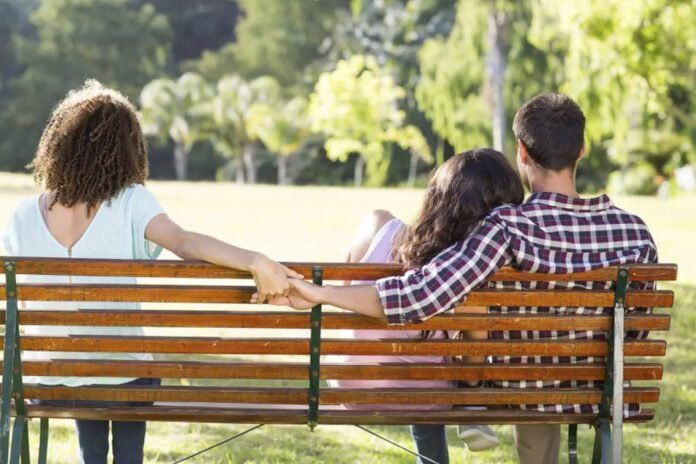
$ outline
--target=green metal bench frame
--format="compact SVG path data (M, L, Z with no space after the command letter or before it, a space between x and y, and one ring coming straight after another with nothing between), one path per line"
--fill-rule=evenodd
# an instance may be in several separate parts
M0 464L15 463L30 464L28 420L23 390L16 276L16 262L5 261L3 270L5 274L7 299L4 347L4 365L2 381L2 401L0 409ZM592 459L593 464L617 464L622 462L622 440L623 418L622 412L612 414L613 405L623 405L623 384L624 302L628 285L629 266L619 267L614 297L614 315L609 337L604 386L598 419L594 426L596 431ZM318 424L319 411L322 308L320 304L311 309L310 330L309 396L307 424L313 430ZM48 427L48 418L40 418L40 438L38 462L43 464L47 463ZM577 464L577 424L570 424L568 436L569 464ZM320 286L323 282L323 267L315 266L312 270L312 281ZM13 404L15 417L14 424L10 424Z

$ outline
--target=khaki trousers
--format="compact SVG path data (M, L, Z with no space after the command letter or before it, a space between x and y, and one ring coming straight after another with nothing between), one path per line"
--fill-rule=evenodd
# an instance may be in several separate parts
M514 437L520 464L559 464L560 440L560 425L556 424L544 424L542 425L518 425L514 426Z

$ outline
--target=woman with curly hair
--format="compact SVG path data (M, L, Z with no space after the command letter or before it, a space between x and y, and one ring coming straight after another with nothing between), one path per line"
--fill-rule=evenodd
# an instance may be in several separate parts
M145 185L148 175L148 160L143 134L133 105L121 94L94 81L87 81L83 87L71 92L56 106L44 131L32 164L35 180L44 192L21 203L14 212L3 240L6 251L13 255L24 256L125 259L156 259L164 247L184 259L198 259L251 272L261 295L261 302L270 297L286 294L289 288L287 277L302 277L293 271L259 253L232 246L208 236L185 230L168 217ZM109 421L76 420L81 462L86 463L106 463L109 446ZM145 423L112 421L114 463L140 463L143 459ZM136 336L145 334L141 327L97 328L89 327L29 326L26 334L67 336L79 334ZM147 385L160 383L158 379L59 377L43 377L27 380L31 383L73 386L96 384L124 384ZM44 276L25 276L26 281L34 283L134 283L135 278L111 278ZM108 357L121 359L152 360L151 354L101 354L28 352L26 358L37 359ZM107 309L140 309L138 304L112 303L101 306ZM62 304L63 309L87 309L90 303ZM27 309L43 309L47 307L38 302L26 302ZM102 402L84 402L86 406L98 407ZM62 306L52 302L51 307Z

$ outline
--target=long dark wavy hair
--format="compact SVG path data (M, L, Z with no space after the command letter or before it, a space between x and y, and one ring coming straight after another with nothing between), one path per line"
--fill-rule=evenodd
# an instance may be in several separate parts
M436 170L429 181L423 205L414 223L404 230L393 243L392 257L395 262L403 264L406 269L421 267L450 245L465 239L474 232L491 210L501 205L522 203L524 196L524 189L519 176L502 153L489 148L482 148L463 152L449 159ZM424 333L424 338L430 334Z
M525 193L520 178L503 154L490 148L482 148L464 152L454 156L440 166L434 173L429 181L423 205L414 223L405 230L394 242L392 256L395 262L402 263L408 269L419 267L425 265L440 252L456 242L466 239L480 224L487 214L494 208L504 204L521 204Z

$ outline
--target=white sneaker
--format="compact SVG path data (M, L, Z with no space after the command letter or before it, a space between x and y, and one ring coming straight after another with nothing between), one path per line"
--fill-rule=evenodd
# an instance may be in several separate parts
M466 444L471 451L480 451L492 448L499 444L499 440L494 430L490 427L486 425L457 425L457 434Z

